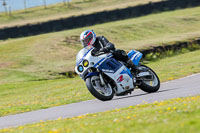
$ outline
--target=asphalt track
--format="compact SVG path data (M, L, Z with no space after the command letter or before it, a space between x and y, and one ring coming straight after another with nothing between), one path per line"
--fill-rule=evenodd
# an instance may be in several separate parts
M140 90L137 90L132 93L132 95L129 95L121 97L115 97L113 100L105 102L100 101L96 99L94 100L90 100L66 105L55 107L24 113L13 115L2 117L0 117L0 129L5 128L18 126L33 123L40 122L40 120L46 121L47 120L54 120L60 117L65 118L82 115L84 114L91 113L101 112L113 109L125 107L132 105L135 105L143 103L144 101L150 103L156 101L160 101L173 98L200 95L200 73L196 74L179 79L166 82L162 83L161 86L160 90L158 92L149 94L144 92Z

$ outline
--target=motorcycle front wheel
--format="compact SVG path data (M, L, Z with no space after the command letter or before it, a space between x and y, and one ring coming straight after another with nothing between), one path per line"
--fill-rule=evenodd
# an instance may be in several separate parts
M144 65L142 65L139 67L146 69L147 69L148 73L149 71L152 77L152 80L150 81L144 81L146 80L141 81L141 85L138 86L140 89L146 92L151 93L158 91L160 87L160 81L156 73L150 68Z
M107 84L103 86L102 84L101 86L100 78L97 76L93 76L86 79L86 85L91 94L98 99L102 101L107 101L112 99L114 95L114 92L110 84L108 82Z

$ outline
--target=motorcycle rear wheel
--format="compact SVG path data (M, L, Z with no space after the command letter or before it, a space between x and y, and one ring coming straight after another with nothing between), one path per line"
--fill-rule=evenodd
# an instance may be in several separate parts
M100 85L100 78L97 76L93 76L86 79L86 85L91 94L98 99L102 101L106 101L111 100L114 96L114 92L110 84L108 82L107 85L104 86Z
M160 81L157 75L152 69L147 66L143 65L139 66L147 69L148 69L148 71L152 74L153 78L153 81L152 82L148 81L141 81L141 83L138 87L142 90L146 92L151 93L158 91L160 87Z

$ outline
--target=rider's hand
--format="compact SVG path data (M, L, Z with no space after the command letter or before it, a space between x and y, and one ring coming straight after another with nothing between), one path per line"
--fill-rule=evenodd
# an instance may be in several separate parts
M104 47L105 48L101 48L99 51L99 52L103 52L108 53L110 51L108 49Z
M94 48L91 53L93 57L95 54L96 52L97 54L97 50L98 49Z

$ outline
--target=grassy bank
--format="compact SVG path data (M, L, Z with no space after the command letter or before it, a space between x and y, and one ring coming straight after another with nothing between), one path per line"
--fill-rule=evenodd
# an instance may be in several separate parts
M17 39L12 39L5 41L0 41L0 76L1 82L22 81L42 79L49 79L61 77L57 73L68 71L74 71L75 59L77 53L81 48L78 35L84 30L87 29L94 29L98 35L104 35L112 42L116 44L116 48L128 50L135 49L148 48L152 46L158 45L162 45L164 43L172 42L182 40L186 40L190 38L200 37L200 6L195 8L191 8L161 13L138 18L130 19L102 24L96 25L91 27L87 27L64 31Z
M29 23L43 22L45 21L57 19L64 18L71 16L76 16L84 14L88 14L96 12L98 12L106 10L113 10L117 8L125 8L131 6L135 6L141 4L145 4L149 2L149 1L154 2L159 1L161 0L133 0L135 1L129 0L102 0L73 0L71 1L69 6L68 4L64 5L63 3L47 6L47 8L42 7L44 6L31 8L25 10L13 11L11 16L7 15L6 17L5 13L0 13L0 28L7 26L22 25Z
M84 82L78 77L71 79L59 79L39 81L13 82L15 83L0 83L0 116L2 116L35 110L56 106L61 105L77 102L86 100L93 99L93 98L86 88ZM166 58L152 62L148 64L152 69L156 71L162 82L165 81L174 79L182 77L188 75L200 72L200 50L195 51L171 57Z
M200 7L195 8L191 8L150 15L143 17L101 24L90 27L79 28L67 31L58 32L23 38L9 40L0 42L0 116L18 113L61 105L87 100L93 98L87 90L83 82L77 77L73 79L66 79L57 73L74 70L75 60L76 53L81 49L80 41L78 43L79 35L84 29L94 29L98 35L105 35L109 40L115 44L117 48L128 50L135 49L147 48L165 43L181 40L186 40L190 38L200 37ZM151 67L157 72L162 81L165 81L200 72L200 50L192 52L182 51L182 53L176 53L179 55L157 60L148 64Z
M200 115L199 117L200 109L200 96L193 96L195 97L180 98L159 102L155 101L154 103L150 104L144 104L135 106L131 106L127 108L117 109L100 113L92 114L88 114L76 117L66 119L58 118L58 120L51 121L22 126L15 128L6 129L0 130L0 132L18 133L23 132L36 133L40 132L47 133L58 133L75 132L73 133L80 132L97 132L101 133L108 132L116 132L123 133L128 132L126 133L133 132L144 133L148 132L155 133L184 132L188 133L190 132L194 133L198 133L200 129Z

